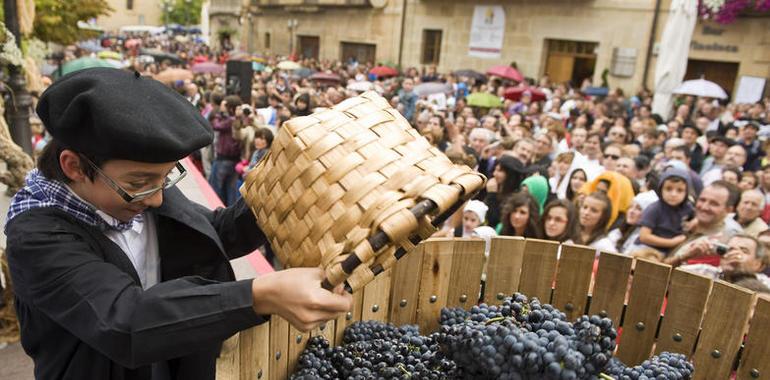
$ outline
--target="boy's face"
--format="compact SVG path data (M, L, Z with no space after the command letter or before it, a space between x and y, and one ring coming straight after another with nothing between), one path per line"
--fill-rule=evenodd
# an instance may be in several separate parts
M82 174L73 176L67 175L73 180L69 185L77 194L100 210L115 218L125 222L151 207L156 208L162 204L163 198L163 191L159 191L146 199L136 202L128 203L112 188L107 184L110 180L131 194L135 194L162 186L166 177L175 166L176 162L164 163L150 163L122 160L110 160L103 164L101 170L105 177L96 173L92 182ZM83 161L82 166L89 165Z
M267 143L266 140L260 137L256 137L254 140L254 147L257 149L263 149L267 147Z
M687 187L686 183L682 180L666 180L663 184L661 192L662 194L663 201L667 204L674 207L678 206L685 200L687 193Z

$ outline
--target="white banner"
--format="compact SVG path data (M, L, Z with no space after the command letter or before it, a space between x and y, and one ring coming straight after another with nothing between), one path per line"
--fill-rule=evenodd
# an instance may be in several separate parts
M469 56L484 58L500 58L504 35L505 25L505 13L502 6L491 6L475 5L470 34L469 49Z
M765 78L746 76L741 76L734 101L734 103L749 103L747 104L755 103L761 100L764 92L765 82L766 82Z

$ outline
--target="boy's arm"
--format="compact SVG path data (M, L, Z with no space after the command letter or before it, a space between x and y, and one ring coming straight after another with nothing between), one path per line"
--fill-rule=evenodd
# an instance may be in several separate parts
M677 246L682 243L686 240L686 235L678 235L672 238L664 238L653 234L651 228L643 226L641 229L639 238L642 243L648 245L655 247L666 248L672 248Z

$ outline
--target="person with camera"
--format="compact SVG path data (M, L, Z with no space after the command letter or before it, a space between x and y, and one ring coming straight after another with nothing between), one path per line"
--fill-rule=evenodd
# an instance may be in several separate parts
M687 253L696 245L701 246L698 252L703 253L703 241L709 240L728 239L732 236L743 232L741 226L733 219L728 216L734 210L738 195L737 189L733 185L723 181L717 181L705 187L698 197L695 204L695 218L691 221L685 223L685 229L688 233L689 239L672 252L663 262L676 266L684 263L690 259L700 255L692 255Z
M766 268L769 261L763 245L755 237L745 234L737 234L727 240L726 245L711 239L701 239L689 245L687 249L680 254L680 262L686 262L687 260L710 256L718 259L719 265L701 263L681 265L680 269L714 279L721 279L733 283L737 282L746 278L752 278L760 281L766 288L770 288L770 277L761 272Z
M237 181L239 176L235 169L236 166L241 159L242 151L241 141L234 136L233 130L236 122L243 118L242 101L237 95L228 95L223 101L219 112L211 118L211 125L216 134L215 145L215 156L209 177L209 183L221 200L227 206L235 203L238 197Z

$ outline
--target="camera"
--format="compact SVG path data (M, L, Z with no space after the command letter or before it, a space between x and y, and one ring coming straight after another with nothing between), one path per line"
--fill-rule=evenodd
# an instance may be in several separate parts
M248 116L249 116L252 114L252 110L250 106L248 105L243 105L242 108L243 115Z
M729 250L730 248L728 245L720 243L714 243L713 245L713 249L716 254L720 256L724 256Z

